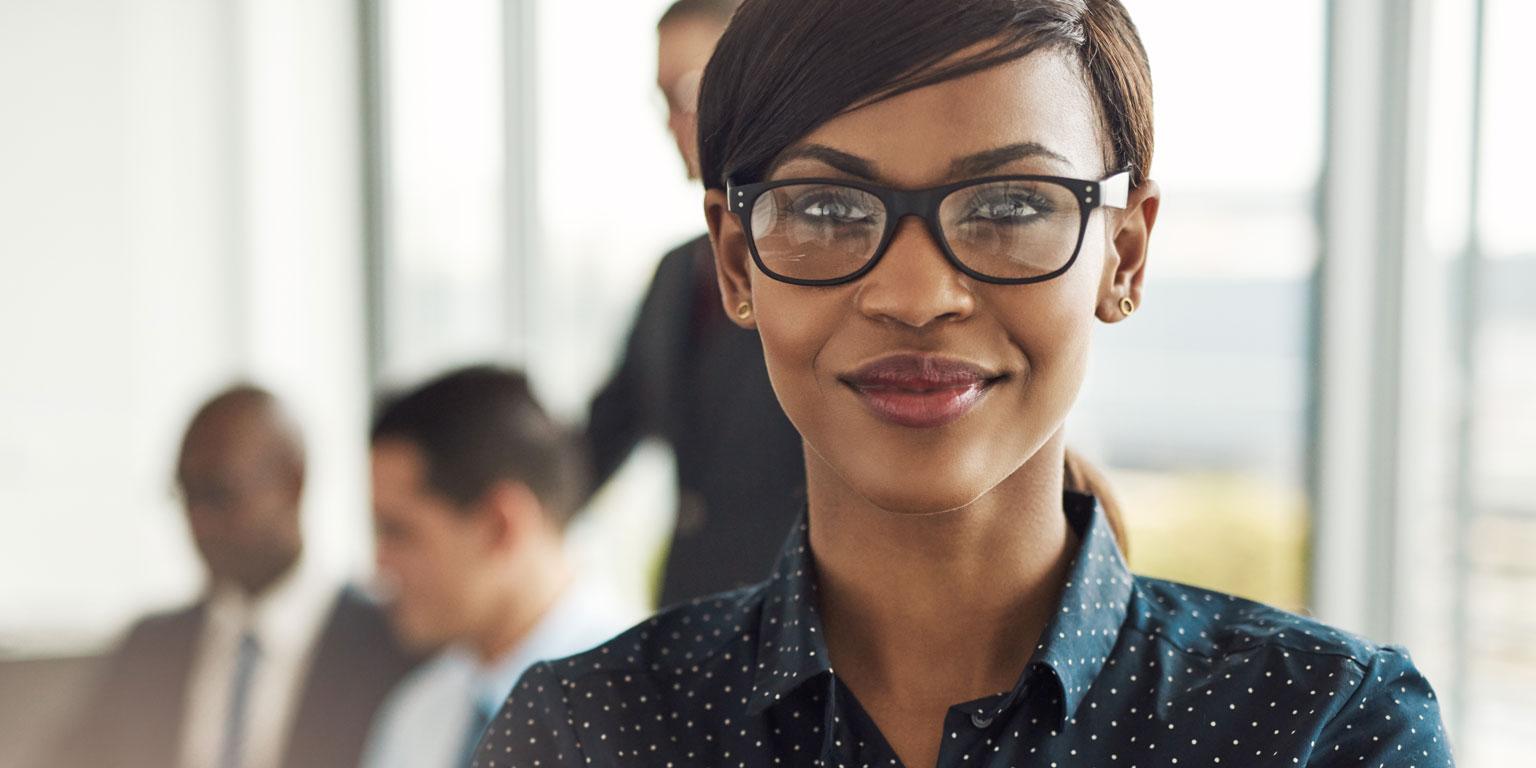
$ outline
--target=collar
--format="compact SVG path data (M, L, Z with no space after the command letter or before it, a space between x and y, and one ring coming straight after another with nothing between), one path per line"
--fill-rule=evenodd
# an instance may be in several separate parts
M1068 490L1064 495L1063 511L1080 540L1053 620L1047 625L1031 658L1013 689L977 714L990 721L1016 705L1038 683L1051 685L1060 725L1073 716L1108 659L1126 618L1134 580L1095 497ZM755 716L809 681L832 670L819 614L815 567L808 540L808 523L804 513L786 542L764 593L757 640L757 666L747 712Z
M475 652L462 645L451 646L449 652L455 663L463 665L470 683L472 698L481 706L499 705L528 668L538 661L563 657L598 644L624 628L609 617L624 615L609 594L589 584L576 581L566 586L520 643L490 664L483 663Z
M228 584L217 584L211 588L208 600L208 621L214 631L237 638L248 632L255 636L264 655L305 653L320 630L338 595L337 585L306 557L301 557L293 567L260 594L253 597Z
M1031 660L1012 690L992 708L991 719L1002 715L1019 702L1036 680L1049 681L1055 686L1053 700L1057 703L1058 727L1074 715L1109 658L1128 613L1134 580L1104 514L1093 496L1068 490L1064 496L1064 513L1080 540L1079 550L1072 561L1054 617L1043 631Z
M748 714L757 715L807 681L823 673L832 671L818 609L819 597L815 568L809 545L807 516L803 512L782 549L773 573L765 589L757 637L757 666L748 706Z

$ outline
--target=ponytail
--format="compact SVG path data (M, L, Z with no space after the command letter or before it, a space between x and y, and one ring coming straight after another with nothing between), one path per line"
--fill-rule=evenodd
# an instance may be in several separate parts
M1112 491L1103 472L1069 448L1065 454L1064 486L1068 490L1095 496L1122 554L1128 557L1129 552L1127 535L1120 503Z

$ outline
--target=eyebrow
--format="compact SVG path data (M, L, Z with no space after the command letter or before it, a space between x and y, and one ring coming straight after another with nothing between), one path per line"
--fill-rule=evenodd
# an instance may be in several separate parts
M821 144L805 144L793 147L787 150L774 162L765 175L770 175L780 167L794 160L801 159L809 159L819 161L838 170L866 181L875 182L879 180L875 166L868 160Z
M951 175L957 178L962 178L981 175L1009 163L1022 159L1039 157L1055 161L1070 168L1073 164L1065 157L1036 142L1021 142L970 155L953 161L951 165Z
M950 164L950 177L961 178L979 176L1014 161L1035 157L1047 158L1069 167L1073 164L1065 157L1036 142L1020 142L958 158ZM778 158L767 172L769 176L781 166L799 158L819 161L840 171L867 181L877 182L880 175L873 163L867 159L820 144L806 144L791 148Z

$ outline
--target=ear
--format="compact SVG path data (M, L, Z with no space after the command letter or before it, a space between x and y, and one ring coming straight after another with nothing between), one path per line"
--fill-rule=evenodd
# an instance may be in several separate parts
M742 328L755 329L756 325L752 315L744 319L737 314L738 307L752 302L751 279L753 267L746 235L737 216L730 211L724 189L707 189L704 201L704 206L711 244L713 248L720 293L726 316Z
M1127 318L1121 306L1123 299L1129 298L1136 308L1142 307L1142 291L1145 274L1150 236L1158 215L1161 197L1160 189L1155 181L1147 180L1131 192L1126 206L1110 222L1110 247L1106 255L1096 311L1097 316L1102 322L1115 323Z
M498 551L509 552L517 549L532 536L536 534L537 527L543 523L544 512L538 498L525 483L511 480L497 480L483 495L478 513L484 525L485 538L488 548Z
M294 456L286 456L273 459L270 466L276 472L277 484L273 492L281 493L283 503L297 510L302 503L306 474L304 462L301 458Z

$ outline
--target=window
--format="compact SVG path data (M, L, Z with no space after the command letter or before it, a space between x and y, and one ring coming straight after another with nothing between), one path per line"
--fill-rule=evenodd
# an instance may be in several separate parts
M1290 3L1284 13L1264 14L1265 35L1231 34L1230 3L1205 0L1177 4L1129 3L1150 58L1155 91L1157 145L1151 175L1161 185L1165 202L1152 238L1144 307L1123 323L1098 329L1090 377L1069 430L1069 442L1110 467L1112 484L1127 509L1132 565L1141 574L1171 578L1296 609L1305 606L1308 523L1304 470L1307 417L1309 283L1317 255L1315 188L1322 167L1324 30L1323 2Z
M1536 178L1536 160L1530 152L1530 126L1536 123L1536 109L1530 97L1529 73L1536 71L1536 56L1524 32L1536 24L1536 6L1516 0L1486 0L1483 20L1481 150L1477 156L1477 205L1465 276L1472 281L1456 346L1465 352L1469 378L1462 406L1467 417L1460 539L1466 556L1461 561L1458 652L1461 702L1456 715L1463 758L1473 767L1516 764L1530 747L1521 737L1536 720L1536 653L1529 642L1536 630L1530 607L1536 604L1536 570L1531 553L1536 551L1536 301L1536 232L1529 227L1531 178Z
M375 164L373 168L375 215L374 351L377 377L389 384L413 383L454 365L515 357L520 353L525 290L519 279L523 253L518 210L522 157L509 130L519 123L524 95L506 75L509 58L524 42L506 35L523 35L517 10L522 4L480 0L445 4L411 0L380 0L367 6L372 13Z

